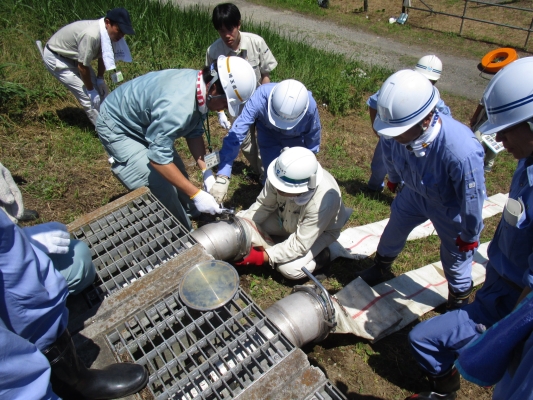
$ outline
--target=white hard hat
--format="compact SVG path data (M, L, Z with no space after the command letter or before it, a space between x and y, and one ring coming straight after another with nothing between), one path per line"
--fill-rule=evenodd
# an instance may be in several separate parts
M439 91L421 74L413 70L401 70L390 76L384 83L379 91L377 106L377 117L374 122L373 127L380 135L391 137L399 136L416 124L421 121L434 109L440 98Z
M533 117L533 57L528 57L513 62L496 73L486 88L483 97L483 103L486 109L488 120L478 128L484 134L489 134L497 132L520 123L528 119Z
M316 188L322 179L323 175L323 170L318 162L314 153L308 149L303 147L295 147L289 148L285 147L282 151L279 157L272 161L268 167L267 174L269 180L275 188L286 193L297 194L307 192L308 190Z
M277 84L270 93L268 101L268 111L269 121L275 126L281 129L289 130L295 127L305 115L309 105L309 96L306 87L298 81L292 79L288 79Z
M236 56L224 57L226 56L219 56L217 62L219 77L227 98L229 113L233 116L238 115L240 107L243 104L251 97L255 90L256 86L256 77L252 66L245 60Z
M419 59L414 70L419 72L423 75L428 79L433 81L437 81L441 77L442 69L442 61L435 55L426 55Z

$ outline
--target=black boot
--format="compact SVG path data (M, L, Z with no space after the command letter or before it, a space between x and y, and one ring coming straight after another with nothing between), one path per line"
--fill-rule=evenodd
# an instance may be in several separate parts
M448 311L461 308L468 304L469 297L473 290L473 284L472 282L469 289L463 292L455 293L452 289L448 283L449 293L446 308Z
M320 281L326 280L330 272L330 251L329 247L325 247L314 259L316 264L314 272L315 277Z
M374 265L367 269L357 274L356 276L360 276L369 286L373 286L385 281L389 280L395 277L391 270L392 264L397 257L386 257L382 256L377 252L374 261Z
M453 368L446 373L436 377L432 376L428 376L428 380L430 385L430 391L412 395L405 400L455 400L457 396L457 392L460 388L460 375L455 367L451 367Z
M86 368L78 357L69 332L66 328L62 335L47 349L43 353L50 363L52 371L51 380L53 390L58 396L68 399L114 399L124 397L136 393L145 387L148 382L149 376L147 371L143 366L131 363L122 363L110 365L101 370Z

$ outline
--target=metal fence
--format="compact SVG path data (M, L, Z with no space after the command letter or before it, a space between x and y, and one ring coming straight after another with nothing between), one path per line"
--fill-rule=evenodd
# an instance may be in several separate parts
M464 0L464 6L462 15L449 13L442 11L438 11L434 9L423 0L419 0L425 8L412 6L412 0L403 0L402 5L402 12L409 14L409 9L427 12L431 14L438 14L462 19L459 31L459 35L462 35L463 28L465 20L474 21L508 28L527 32L527 33L523 48L526 50L530 36L533 31L533 9L512 6L505 4L499 4L490 2L474 0ZM469 3L472 3L501 8L532 13L532 18L528 28L502 23L485 20L466 16Z

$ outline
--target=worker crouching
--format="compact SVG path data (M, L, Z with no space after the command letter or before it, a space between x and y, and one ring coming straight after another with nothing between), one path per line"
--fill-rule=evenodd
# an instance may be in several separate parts
M249 255L235 265L258 265L269 264L287 278L293 280L306 277L301 268L306 267L311 273L329 262L329 251L328 246L338 238L341 230L350 217L352 210L344 206L339 188L333 176L321 167L312 151L302 147L284 148L281 155L271 162L267 171L267 179L263 189L252 206L238 215L253 225L255 229L252 236L252 247ZM270 235L285 238L283 242L275 244Z

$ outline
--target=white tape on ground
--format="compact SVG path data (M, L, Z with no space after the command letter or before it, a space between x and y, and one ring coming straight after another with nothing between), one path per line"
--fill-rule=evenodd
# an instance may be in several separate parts
M355 259L363 259L368 257L376 251L379 241L384 229L388 222L388 218L384 220L361 226L346 229L341 234L338 240L329 246L331 253L331 260L340 257ZM487 199L484 203L482 215L484 219L493 216L502 212L508 195L506 194L496 194ZM407 240L413 240L436 234L433 224L429 220L414 229L409 236Z

